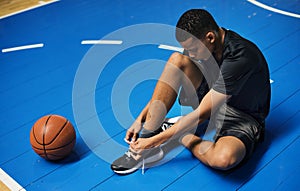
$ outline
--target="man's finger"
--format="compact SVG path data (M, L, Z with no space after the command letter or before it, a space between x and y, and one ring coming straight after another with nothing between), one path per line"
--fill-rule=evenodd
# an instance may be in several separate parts
M131 144L131 143L128 139L124 138L124 140L127 144Z
M132 152L136 154L140 154L144 151L141 149L137 148L137 144L135 143L131 143L130 146L131 153Z
M132 142L135 142L137 139L137 135L139 134L135 133L134 133L131 139Z
M130 142L131 139L133 135L133 133L128 131L125 136L125 139Z

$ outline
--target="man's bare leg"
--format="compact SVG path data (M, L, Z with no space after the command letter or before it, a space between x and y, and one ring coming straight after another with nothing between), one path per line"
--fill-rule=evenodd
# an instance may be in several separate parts
M164 119L167 113L171 108L176 100L179 89L182 85L188 91L194 93L195 101L196 103L198 100L195 90L200 84L203 78L202 74L198 67L188 57L183 55L179 53L173 53L169 59L159 80L156 85L154 92L150 101L149 107L146 116L144 128L149 131L153 131L160 126Z
M209 141L205 141L198 137L192 134L188 134L183 137L181 141L183 145L189 149L194 155L198 159L205 164L213 168L221 170L227 170L232 168L239 164L242 161L246 154L246 150L245 146L242 141L237 138L232 136L228 136L222 137L215 143Z

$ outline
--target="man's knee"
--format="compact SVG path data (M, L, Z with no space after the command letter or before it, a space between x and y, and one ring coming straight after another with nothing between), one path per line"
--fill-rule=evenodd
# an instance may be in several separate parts
M236 166L242 161L246 154L246 149L242 141L241 142L238 138L232 137L221 137L215 144L216 146L214 150L213 149L210 156L208 159L208 163L211 167L222 170L228 170Z
M168 63L174 65L182 70L184 70L188 65L192 63L192 61L186 56L180 53L176 52L175 52L170 56L169 61Z
M240 160L237 160L237 157L229 153L223 153L217 153L212 155L210 154L209 153L210 157L206 158L207 164L211 167L215 169L222 170L228 170L232 168L238 164ZM184 146L190 150L191 150L194 155L200 160L203 158L198 156L204 155L210 150L209 152L213 152L214 148L214 144L208 141L201 141L201 139L193 138L189 140L188 139L186 135L181 141ZM202 145L196 148L195 146L200 144L201 143L202 143Z
M233 167L236 162L236 161L233 157L228 154L217 154L213 156L208 162L209 166L211 166L213 168L221 170L228 170Z
M218 153L215 153L208 161L209 166L210 166L213 168L221 170L228 170L238 165L243 159L245 154L238 153L227 151L222 151Z

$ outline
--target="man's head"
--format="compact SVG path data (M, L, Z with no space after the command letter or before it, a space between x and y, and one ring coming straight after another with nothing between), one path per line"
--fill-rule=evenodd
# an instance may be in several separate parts
M183 14L178 21L176 27L176 37L177 41L181 43L184 48L189 51L190 57L197 59L206 59L210 53L214 51L216 40L218 36L219 27L214 19L210 13L205 10L201 9L191 9Z

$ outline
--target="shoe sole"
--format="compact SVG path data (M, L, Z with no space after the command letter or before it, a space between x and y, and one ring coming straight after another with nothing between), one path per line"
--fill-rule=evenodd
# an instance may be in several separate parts
M162 149L161 148L160 152L155 155L149 157L145 159L144 160L144 165L156 162L160 160L164 157L164 153ZM130 169L121 171L113 170L115 173L123 175L129 174L134 172L140 168L143 164L143 160L141 160L136 166Z

